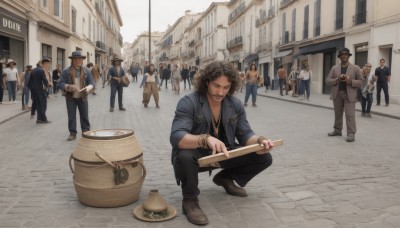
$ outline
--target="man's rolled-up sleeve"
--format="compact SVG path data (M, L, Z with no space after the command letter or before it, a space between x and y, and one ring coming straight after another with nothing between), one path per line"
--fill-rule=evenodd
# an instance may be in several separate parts
M185 135L191 133L191 131L193 124L194 109L193 105L188 97L185 97L179 101L176 108L174 120L173 120L171 129L170 142L173 148L175 149L179 149L179 143Z

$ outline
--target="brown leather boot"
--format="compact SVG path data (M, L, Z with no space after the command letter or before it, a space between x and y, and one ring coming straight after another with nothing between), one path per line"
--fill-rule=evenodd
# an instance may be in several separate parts
M241 197L246 197L247 195L246 190L242 188L235 185L232 179L222 177L219 173L214 176L213 181L216 185L221 186L223 187L228 194Z
M182 202L182 208L183 212L186 216L188 221L193 224L198 225L205 225L209 222L207 217L203 212L199 205L198 198L184 198Z

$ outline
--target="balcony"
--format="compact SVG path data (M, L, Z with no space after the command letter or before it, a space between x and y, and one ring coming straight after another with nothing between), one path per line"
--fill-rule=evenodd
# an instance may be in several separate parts
M106 50L106 46L103 42L99 41L96 41L96 47L100 49L105 51Z
M237 36L239 37L236 37L228 42L227 45L227 49L230 49L241 46L242 44L243 46L243 41L242 36Z
M245 2L241 3L232 13L231 12L228 18L228 24L230 24L237 18L245 11Z
M367 11L360 11L362 12L357 12L353 17L353 25L357 25L361 24L366 23Z
M267 51L271 51L272 49L272 42L268 42L261 44L256 48L256 52Z
M274 17L275 13L274 7L271 7L268 11L268 13L267 14L267 10L260 10L260 13L259 18L256 19L256 26L257 28L261 26L267 22L272 18Z
M282 9L287 7L296 1L297 0L282 0L280 1L280 5L279 9L282 10Z
M163 42L162 40L161 46L162 48L166 48L171 46L173 42L173 38L171 34L170 36L168 36Z
M185 51L181 53L181 57L182 59L186 59L188 57L188 53L189 52Z
M189 47L193 47L195 44L195 40L194 39L190 41L188 45Z
M194 52L193 50L189 52L189 56L190 58L195 57L195 50Z
M285 31L282 37L282 41L281 41L283 45L288 43L289 41L289 31Z

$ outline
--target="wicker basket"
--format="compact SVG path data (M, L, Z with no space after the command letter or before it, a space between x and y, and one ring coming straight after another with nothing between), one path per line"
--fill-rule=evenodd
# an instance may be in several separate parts
M133 203L138 199L142 185L146 175L146 170L143 164L143 157L142 150L138 144L132 130L97 130L85 133L78 143L70 158L70 169L74 173L73 180L79 201L84 204L95 207L115 207L127 205ZM117 164L126 170L129 175L124 183L116 183L114 173L115 167ZM96 155L96 152L102 155L108 161L106 162Z

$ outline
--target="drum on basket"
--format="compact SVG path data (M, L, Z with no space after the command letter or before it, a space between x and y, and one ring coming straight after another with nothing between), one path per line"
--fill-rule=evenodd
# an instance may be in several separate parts
M85 132L70 157L70 167L73 174L73 181L79 201L84 204L95 207L115 207L127 205L134 202L138 199L142 185L146 175L146 170L143 161L142 149L138 143L132 130L118 129L106 129L102 130L96 130Z

